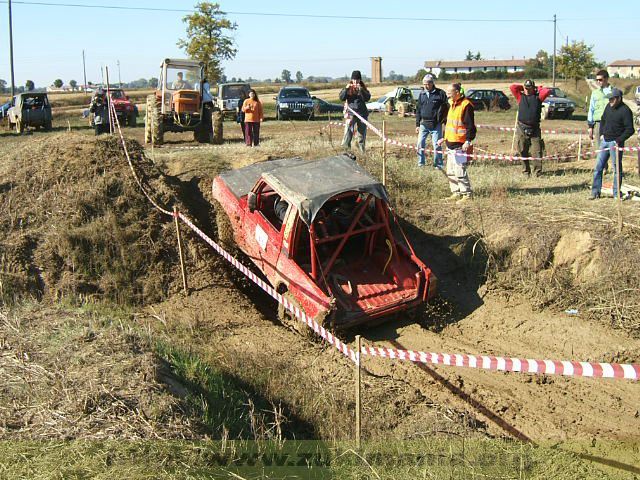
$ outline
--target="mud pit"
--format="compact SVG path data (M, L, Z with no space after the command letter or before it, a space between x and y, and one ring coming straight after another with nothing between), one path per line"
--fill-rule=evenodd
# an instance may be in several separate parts
M23 161L8 170L15 180L2 184L3 206L8 213L21 193L23 213L4 216L3 269L24 282L15 286L51 298L68 293L81 293L154 306L145 310L148 326L159 334L190 346L238 375L260 376L269 396L286 402L300 417L318 426L314 434L326 439L351 437L350 413L353 409L352 364L332 347L307 341L277 323L275 303L232 271L192 233L185 237L192 295L181 297L172 223L155 212L135 188L114 139L63 138L59 136L58 159L67 159L63 169L55 162L38 166L37 158L52 158L49 143L40 145L40 150L16 153ZM486 372L448 367L421 367L405 362L365 358L363 429L367 437L409 438L440 430L506 436L541 443L578 442L577 451L597 453L629 464L628 449L588 450L587 446L619 442L637 443L640 429L639 383L634 382ZM419 245L420 254L431 263L439 277L442 294L450 305L428 321L387 324L364 332L365 343L434 352L482 354L561 360L639 362L640 342L629 335L580 316L570 316L548 310L534 311L527 297L494 289L459 276L448 261L452 254L447 245L435 235ZM144 239L137 252L104 248L105 263L124 255L142 255L145 265L155 265L138 276L156 286L150 290L143 281L126 299L116 296L120 283L100 283L101 276L91 277L92 269L79 276L74 264L52 262L43 272L40 265L60 243L60 231L65 229L82 239L79 245L100 246L94 235L78 236L90 229L92 221L111 217L112 206L97 215L86 211L99 198L88 195L84 204L74 191L87 180L86 193L91 193L99 178L111 179L113 175L122 181L110 190L108 182L99 185L100 199L112 198L124 222L98 223L99 232L108 232L116 246L136 238ZM214 236L213 213L207 202L210 179L190 174L186 157L164 158L159 163L166 172L181 173L180 177L166 177L141 155L142 151L132 143L139 169L165 206L175 202L209 234ZM267 158L267 153L247 154L240 146L237 153L212 156L210 171ZM45 215L36 210L44 195L49 195ZM132 225L139 225L139 231L117 238ZM94 163L96 151L107 152ZM434 332L433 321L442 326ZM564 254L569 264L576 260Z

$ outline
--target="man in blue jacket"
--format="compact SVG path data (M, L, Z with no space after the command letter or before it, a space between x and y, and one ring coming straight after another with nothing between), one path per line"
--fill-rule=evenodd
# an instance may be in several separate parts
M426 143L427 136L431 135L434 154L433 166L441 169L443 165L442 148L437 142L442 136L442 127L447 118L448 104L446 93L443 90L436 88L433 75L428 74L423 77L423 83L424 91L420 93L416 108L416 131L419 135L416 147L418 152L418 166L425 166L425 154L424 150Z

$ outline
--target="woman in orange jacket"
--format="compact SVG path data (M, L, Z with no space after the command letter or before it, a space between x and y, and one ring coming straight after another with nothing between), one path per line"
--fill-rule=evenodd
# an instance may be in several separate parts
M263 121L263 108L261 103L255 90L251 89L249 92L249 98L244 101L242 108L242 110L245 114L245 141L247 146L259 146L259 140L260 122Z

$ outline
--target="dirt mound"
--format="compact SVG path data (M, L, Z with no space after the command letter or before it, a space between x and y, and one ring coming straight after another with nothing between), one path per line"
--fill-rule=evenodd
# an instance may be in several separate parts
M32 141L14 153L5 178L10 180L0 185L0 298L6 302L25 295L58 298L69 294L107 299L121 303L135 304L161 300L170 292L179 288L179 276L175 229L171 219L154 208L135 182L118 139L105 136L96 138L66 133ZM127 145L139 175L158 203L169 208L175 204L183 211L189 210L176 199L182 197L183 183L172 177L166 177L145 157L141 146L136 141L128 141Z

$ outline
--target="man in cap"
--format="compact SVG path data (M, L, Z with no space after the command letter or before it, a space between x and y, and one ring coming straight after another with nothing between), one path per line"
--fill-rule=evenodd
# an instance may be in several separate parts
M442 89L436 88L433 75L427 73L423 79L423 86L424 90L420 93L416 108L416 133L418 133L418 139L416 147L418 152L418 166L425 166L425 154L424 150L426 142L427 136L431 135L434 152L433 166L437 168L442 168L443 164L442 153L442 148L438 143L439 139L442 138L442 127L447 118L448 104L446 93Z
M93 94L90 104L89 111L92 114L91 119L91 124L95 129L95 136L99 135L102 133L109 133L109 109L105 90L100 85Z
M614 177L613 186L613 197L618 198L618 180L621 184L623 174L622 163L623 151L617 149L624 147L625 142L634 132L632 111L623 101L623 92L617 88L612 88L610 93L606 94L608 103L603 112L600 124L600 150L595 167L590 200L594 200L600 197L602 182L603 172L613 151L617 150L616 160L612 161Z
M541 137L540 123L542 108L542 103L551 93L550 89L541 86L537 88L533 80L529 79L524 82L524 85L516 84L511 84L510 89L518 104L518 111L516 131L517 152L519 156L528 158L533 155L534 174L539 177L542 173L542 162L541 158L544 154L544 143ZM531 175L530 160L522 160L523 164L523 173L527 176Z
M352 72L350 82L341 91L339 95L340 100L346 102L346 105L364 119L368 119L368 110L366 104L370 99L371 95L362 80L361 72L358 69ZM359 135L358 148L364 153L367 127L365 123L359 118L345 108L346 126L342 144L343 148L350 149L354 132L357 130Z

